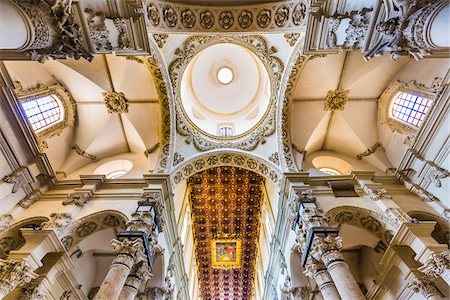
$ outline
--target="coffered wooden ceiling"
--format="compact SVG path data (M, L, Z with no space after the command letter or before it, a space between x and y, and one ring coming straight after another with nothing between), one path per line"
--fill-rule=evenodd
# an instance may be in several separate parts
M250 299L253 291L255 278L255 266L258 248L262 194L263 177L242 168L226 167L217 167L198 173L189 179L190 196L196 256L201 295L203 300L243 300Z

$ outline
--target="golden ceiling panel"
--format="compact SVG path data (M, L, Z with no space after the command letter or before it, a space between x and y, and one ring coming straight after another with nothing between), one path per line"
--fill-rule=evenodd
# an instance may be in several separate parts
M250 299L253 291L255 278L255 265L258 248L262 195L263 178L255 173L241 168L229 167L219 167L206 170L194 175L189 179L190 197L198 274L202 299L207 300L243 300Z

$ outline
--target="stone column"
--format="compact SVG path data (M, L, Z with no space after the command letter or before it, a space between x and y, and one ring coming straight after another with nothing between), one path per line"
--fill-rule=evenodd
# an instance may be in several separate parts
M425 277L419 278L415 277L412 281L408 286L409 287L416 293L420 292L427 300L439 300L443 299L440 294L433 282L426 278Z
M147 261L142 261L142 262L134 266L132 272L127 278L122 290L119 296L119 300L134 300L137 294L142 283L147 281L152 275L149 270L150 270L149 266Z
M430 277L436 278L441 277L450 287L450 251L446 251L436 254L435 252L431 253L431 257L427 260L423 266L417 269L426 275Z
M127 239L122 241L114 240L111 242L115 249L115 252L118 253L116 258L113 262L95 298L97 300L117 300L121 291L132 268L135 263L146 260L142 240L138 239L132 241Z
M314 259L314 258L310 257L305 267L306 270L305 273L308 277L313 278L316 282L318 286L324 300L337 300L341 299L332 278L323 263Z
M34 279L38 277L32 270L25 259L19 261L10 259L6 260L0 259L0 299L2 299L18 286L22 287L29 283Z
M355 300L359 299L363 300L365 299L356 281L351 273L347 264L344 259L340 250L342 247L342 238L338 236L337 237L329 236L321 237L316 235L311 251L311 255L318 260L322 260L335 284L338 291L342 299L350 299Z

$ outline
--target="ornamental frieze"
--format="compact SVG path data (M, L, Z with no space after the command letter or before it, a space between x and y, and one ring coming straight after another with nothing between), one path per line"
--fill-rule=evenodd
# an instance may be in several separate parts
M152 32L203 32L207 31L216 32L238 32L242 31L251 32L263 31L264 32L275 32L298 31L305 25L304 23L307 7L305 1L281 1L270 3L247 6L243 5L231 7L229 6L215 6L186 5L175 3L168 3L165 1L148 1L145 2L144 7L147 25Z

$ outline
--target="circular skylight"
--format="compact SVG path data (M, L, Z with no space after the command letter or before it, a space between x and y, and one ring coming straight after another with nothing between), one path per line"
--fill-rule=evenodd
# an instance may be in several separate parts
M222 67L218 70L217 77L218 81L223 84L225 85L230 83L233 79L233 72L230 68L226 67Z

